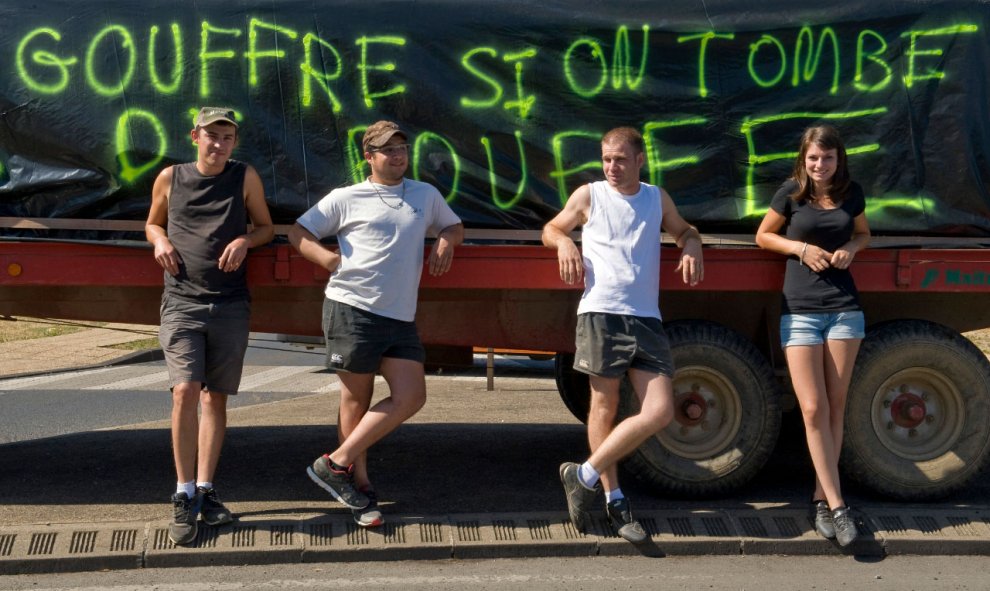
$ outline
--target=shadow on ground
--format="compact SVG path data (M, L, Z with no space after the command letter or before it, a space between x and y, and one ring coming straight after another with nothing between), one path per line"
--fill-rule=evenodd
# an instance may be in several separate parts
M558 465L564 460L578 460L586 454L585 431L581 425L541 424L406 424L370 450L370 471L381 496L394 499L394 511L426 514L456 512L500 512L561 510L565 508L558 480ZM66 505L99 503L112 492L115 503L162 503L174 486L169 432L164 428L91 432L0 446L0 471L7 486L0 487L0 505ZM216 479L227 501L273 502L286 507L328 500L325 494L308 480L304 469L335 440L335 426L288 425L275 427L236 427L229 430ZM749 487L725 502L742 502L759 496L761 501L784 501L791 496L774 472L784 472L789 479L800 466L763 471L757 488ZM623 487L641 508L667 506L672 500L656 498L627 476Z

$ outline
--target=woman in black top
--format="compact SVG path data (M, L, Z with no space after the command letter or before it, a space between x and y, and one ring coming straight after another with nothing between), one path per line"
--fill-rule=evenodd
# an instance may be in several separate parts
M838 459L842 441L844 410L854 363L864 332L864 320L854 282L849 267L858 251L866 247L870 238L862 188L849 178L845 148L837 131L828 125L808 128L803 135L793 174L776 193L756 235L756 241L761 247L787 256L781 320L781 338L793 385L804 419L809 450L816 473L815 489L812 500L817 532L827 538L835 538L845 547L859 535L841 493L838 472Z

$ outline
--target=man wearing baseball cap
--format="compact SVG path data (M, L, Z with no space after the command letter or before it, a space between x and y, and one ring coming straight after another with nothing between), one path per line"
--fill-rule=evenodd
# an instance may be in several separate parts
M253 167L229 158L238 141L238 125L233 110L217 107L202 107L190 135L197 148L197 161L171 166L162 171L154 182L146 228L146 239L154 245L154 258L165 271L159 338L165 355L172 395L172 438L177 484L172 500L174 516L168 535L175 544L186 544L196 540L198 516L209 525L227 524L234 518L214 490L213 479L225 433L227 396L237 394L248 341L250 302L246 278L248 249L268 243L275 234L260 177ZM248 219L254 227L248 232Z
M409 162L409 136L393 121L379 121L367 127L361 145L371 173L365 181L332 191L298 219L289 233L289 241L305 258L330 272L323 308L323 327L326 340L326 365L338 374L342 389L338 427L338 448L317 458L307 471L311 479L351 510L358 526L371 527L384 523L367 469L367 449L416 413L425 404L424 351L414 323L419 282L422 273L424 241L428 233L436 236L428 257L429 273L438 277L449 270L455 247L463 242L463 225L434 186L404 178ZM389 387L390 396L371 406L376 371L382 374ZM319 240L336 235L340 250L324 247Z

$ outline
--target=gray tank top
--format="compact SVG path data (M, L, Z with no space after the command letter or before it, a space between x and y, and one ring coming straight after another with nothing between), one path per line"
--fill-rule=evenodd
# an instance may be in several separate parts
M198 171L194 162L174 165L170 196L168 200L168 238L181 257L178 276L173 276L165 271L165 293L185 299L213 301L249 297L246 279L246 263L234 272L225 272L219 269L219 259L228 243L247 232L247 215L244 196L244 183L246 164L231 159L223 172L215 176L204 176Z

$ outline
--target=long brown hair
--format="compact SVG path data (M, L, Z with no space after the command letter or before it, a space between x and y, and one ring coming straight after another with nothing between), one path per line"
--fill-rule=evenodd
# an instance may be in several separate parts
M846 150L838 131L833 127L828 125L812 126L805 130L801 140L799 153L795 161L793 173L791 178L797 182L797 189L789 196L798 203L813 199L813 182L809 179L806 171L805 162L806 155L813 143L824 150L835 149L837 156L836 169L827 192L835 203L841 203L847 196L851 181L847 165L847 157Z

